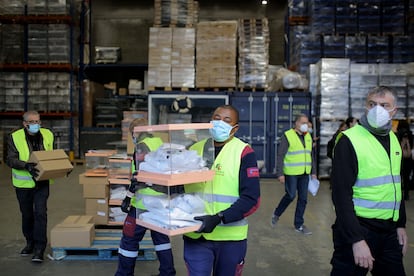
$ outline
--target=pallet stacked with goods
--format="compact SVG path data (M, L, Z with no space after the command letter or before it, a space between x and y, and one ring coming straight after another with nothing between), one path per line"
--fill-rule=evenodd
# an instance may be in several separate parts
M326 155L326 145L334 132L338 129L340 122L351 116L358 118L365 112L364 103L366 93L370 88L381 84L391 86L397 92L399 109L396 118L405 119L409 112L407 97L407 84L403 81L404 75L408 73L403 63L414 61L413 33L410 29L410 15L413 11L413 6L402 1L389 1L385 0L371 1L338 1L334 0L326 1L315 0L311 1L290 1L289 14L286 21L289 41L286 59L290 67L303 74L308 74L311 85L312 97L317 107L314 112L319 120L320 140L318 149L319 163L319 174L323 177L329 177L330 161ZM326 71L327 80L323 78L324 63L330 59L344 60L349 65L342 67L342 74ZM302 18L309 17L308 21L289 20L298 10L295 5L300 8ZM338 80L342 75L343 81Z
M267 78L269 62L269 28L267 19L239 19L238 36L238 88L241 90L247 89L248 90L254 90L256 89L263 90L267 88Z
M197 55L196 70L196 88L235 88L236 86L237 69L236 65L237 53L237 38L238 20L228 20L226 21L209 21L199 22L197 25L196 50Z
M168 91L176 88L190 89L195 87L195 25L198 19L195 10L198 6L194 4L194 1L184 0L165 1L157 0L154 3L154 25L150 28L149 37L148 68L148 84L149 90L163 89Z
M402 1L390 1L386 0L370 1L342 1L332 0L326 1L315 0L311 1L290 1L286 23L286 28L288 36L286 59L289 66L304 74L308 73L309 64L316 63L315 58L349 58L351 62L364 63L401 63L414 61L413 51L408 49L413 49L413 40L412 21L413 5ZM308 18L308 20L298 20L298 18ZM320 52L316 51L319 46ZM316 43L305 43L312 41ZM300 17L296 13L300 12ZM311 54L312 59L308 59Z
M0 119L2 123L2 129L8 132L17 126L21 125L21 115L28 110L36 110L41 114L42 126L53 129L55 133L56 146L67 151L73 151L77 148L78 124L76 119L78 98L75 92L77 88L77 81L74 73L76 69L74 65L75 44L72 39L75 35L75 9L71 0L63 1L47 0L49 1L1 1L0 20L0 39L1 43L0 52L1 67L0 76L0 96L2 100L0 106Z

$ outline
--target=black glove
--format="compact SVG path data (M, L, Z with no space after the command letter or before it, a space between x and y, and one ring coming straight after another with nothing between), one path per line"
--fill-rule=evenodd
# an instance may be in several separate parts
M217 225L221 222L222 218L217 214L215 215L210 215L200 216L194 217L194 220L197 220L202 221L202 224L200 228L195 232L198 233L211 233Z
M136 171L131 179L130 187L129 185L128 189L127 194L123 201L122 202L121 206L121 210L126 213L129 213L130 207L131 198L135 193L138 187L139 183L135 177L137 174L137 172Z
M34 178L38 176L39 171L36 167L36 165L38 164L29 162L25 164L25 168Z
M131 197L126 196L122 202L121 206L121 210L126 213L129 213L130 207L130 205Z
M139 184L139 183L136 177L135 177L137 174L137 172L134 172L133 175L132 179L131 177L131 182L129 187L128 190L130 192L133 194L135 193L138 188Z

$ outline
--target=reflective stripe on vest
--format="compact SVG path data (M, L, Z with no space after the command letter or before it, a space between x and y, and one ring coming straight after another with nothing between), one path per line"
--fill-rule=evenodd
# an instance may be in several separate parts
M284 164L283 171L285 175L301 175L305 173L309 175L311 171L312 161L311 153L312 149L312 139L309 133L304 136L305 146L303 144L301 140L294 129L291 129L287 131L286 130L285 134L289 143L289 147L287 152L284 158Z
M365 218L372 218L397 221L399 217L399 210L402 198L401 189L400 167L402 154L401 148L397 138L394 133L390 132L390 157L379 141L361 125L357 125L343 132L350 140L354 148L358 162L358 172L357 179L353 187L353 195L354 209L357 216Z
M16 148L19 153L19 160L27 162L30 156L30 152L28 144L27 145L25 130L23 129L19 129L11 134L14 144ZM26 170L19 170L12 168L12 182L15 187L22 188L32 188L36 185L30 173ZM40 132L42 136L43 140L43 146L45 150L53 150L53 144L54 138L53 133L49 130L44 128L40 128ZM49 180L50 183L54 180Z
M235 137L225 144L216 158L212 167L215 171L214 181L206 183L200 183L184 185L186 193L194 193L198 195L206 201L206 213L211 214L215 214L230 207L233 203L239 199L239 173L241 161L241 155L244 149L248 145ZM195 232L184 234L191 238L196 239L202 236L207 240L243 240L247 238L248 226L247 218L234 222L225 224L221 223L210 233L195 233ZM196 144L190 148L196 150L202 156L203 148ZM205 143L207 140L203 140L198 143Z

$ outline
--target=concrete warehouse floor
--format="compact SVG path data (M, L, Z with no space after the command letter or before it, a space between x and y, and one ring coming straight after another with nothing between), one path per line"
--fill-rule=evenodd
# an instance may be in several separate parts
M276 228L270 228L270 218L273 210L284 192L283 186L274 179L261 179L262 201L260 209L248 219L250 226L248 251L243 275L277 276L310 275L329 275L332 250L331 231L330 227L335 217L330 196L329 185L327 181L322 181L320 191L316 197L309 196L308 204L305 216L305 223L314 233L310 236L304 236L294 231L292 224L294 209L296 201L289 207L281 218ZM16 197L11 183L10 170L3 162L0 166L1 181L0 186L0 202L1 206L0 219L1 223L0 232L0 256L1 268L0 275L40 275L44 276L87 275L97 275L102 276L113 275L117 266L117 261L77 261L67 260L53 261L46 258L42 264L33 264L30 257L20 257L19 252L25 246L25 241L21 232L21 218ZM84 172L84 167L77 164L69 177L56 180L55 184L51 186L51 193L48 206L48 235L53 227L69 215L79 215L84 214L84 200L82 196L82 186L78 184L78 175ZM408 233L410 242L408 253L405 258L406 275L414 275L414 262L410 261L414 259L414 200L407 201ZM182 236L176 236L172 239L176 268L178 276L187 275L183 259ZM158 261L137 261L135 275L149 275L158 273ZM49 246L46 251L46 255L52 253Z

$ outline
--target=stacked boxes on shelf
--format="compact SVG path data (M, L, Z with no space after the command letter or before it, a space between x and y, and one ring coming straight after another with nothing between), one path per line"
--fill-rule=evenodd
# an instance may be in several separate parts
M0 24L0 61L3 63L19 63L23 62L24 56L24 29L22 25L14 24Z
M0 90L0 98L5 100L0 102L0 109L4 111L24 111L24 105L25 101L24 92L24 73L20 72L0 72L0 79L2 79Z
M16 0L12 1L6 0L0 0L0 15L20 15L24 14L25 6L27 0Z
M412 122L414 122L414 62L407 64L407 99L408 103L407 107L408 113L408 119Z
M70 78L70 73L50 72L29 72L28 75L28 109L44 112L60 112L64 111L68 112L71 111Z
M109 220L109 185L108 181L109 161L109 157L116 153L116 151L108 150L89 150L85 155L85 173L79 175L79 183L83 185L83 195L85 199L85 214L93 216L95 225L107 225Z
M264 19L243 19L239 20L238 37L238 67L239 71L238 80L238 87L243 88L260 88L264 89L267 88L267 77L269 61L269 30L268 21L265 17Z
M229 88L236 87L236 68L237 46L237 34L238 22L229 20L230 21L220 21L202 22L198 23L197 27L196 50L197 54L196 69L196 87L203 88L218 88L222 87Z

